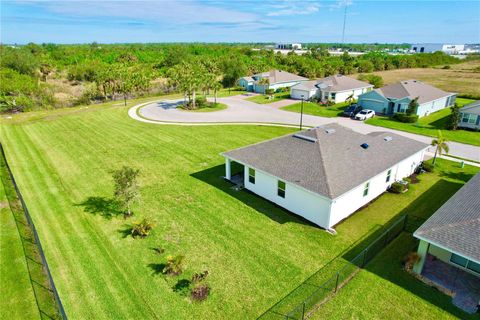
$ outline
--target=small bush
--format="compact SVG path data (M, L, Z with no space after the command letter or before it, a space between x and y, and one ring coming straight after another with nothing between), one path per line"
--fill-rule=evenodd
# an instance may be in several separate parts
M405 269L408 271L411 271L413 267L416 263L420 261L421 257L420 256L417 252L410 252L405 256L403 261Z
M265 92L265 94L270 95L274 94L275 90L273 89L266 89Z
M425 161L422 165L422 168L427 172L432 172L434 171L434 167L433 164L426 162Z
M414 123L418 121L419 116L415 114L411 114L409 115L405 113L395 113L393 117L395 119L401 122L406 123Z
M145 218L139 222L133 224L131 231L131 233L132 237L136 238L137 237L145 238L149 233L153 227L154 226L153 222L152 222L146 218Z
M191 283L197 284L205 280L208 275L209 274L207 270L204 271L199 273L195 273L192 277Z
M163 273L169 275L180 275L183 271L183 265L184 257L183 255L171 256L171 255L167 257L167 261L165 266L163 270Z
M390 191L393 193L399 194L404 192L407 188L407 186L406 185L399 182L394 182L390 187Z
M207 104L207 100L206 97L202 96L198 96L197 98L196 96L195 103L197 108L205 106Z
M194 301L201 301L205 300L208 296L210 292L210 288L208 284L199 284L194 287L193 288L191 292L191 299Z
M444 65L442 69L451 69L451 66L449 65L445 65L445 67Z
M231 90L236 91L245 91L245 88L242 86L237 86L232 88L231 89Z

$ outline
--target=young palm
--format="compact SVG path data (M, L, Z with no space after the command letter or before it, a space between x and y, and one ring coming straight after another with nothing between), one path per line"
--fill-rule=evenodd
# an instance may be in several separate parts
M447 141L443 136L440 130L438 130L438 136L437 138L432 140L431 145L436 147L433 161L433 165L435 165L437 154L441 156L442 152L448 153L449 151L449 147L447 143Z

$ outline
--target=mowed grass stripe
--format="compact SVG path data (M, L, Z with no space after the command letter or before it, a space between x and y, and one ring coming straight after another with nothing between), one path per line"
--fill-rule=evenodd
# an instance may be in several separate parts
M106 250L103 246L104 243L108 243L107 239L98 237L98 233L91 228L87 219L83 219L83 213L79 213L79 221L75 221L70 218L74 216L70 214L67 219L70 223L71 227L75 226L78 231L79 224L85 229L84 233L89 235L89 240L93 240L93 243L87 244L85 240L78 249L90 253L92 248L95 248L99 250L96 254L105 259L105 265L112 266L114 267L108 275L117 278L118 282L126 283L121 269L109 255L109 250ZM130 296L130 300L136 301L137 306L145 306L145 301L136 299L139 296L135 295L132 298L130 293L135 291L133 287L128 288L123 286L121 287L116 287L111 285L111 279L102 279L106 287L106 291L103 294L126 299ZM124 307L120 304L117 307L121 313L125 314L127 317L134 316L152 316L152 314L137 313L137 310L143 310L141 309L131 309ZM35 145L39 147L43 145L41 139L36 139L37 134L35 133L29 132L31 138ZM38 165L40 167L49 167L47 172L55 172L55 169L45 162ZM98 275L98 270L94 270L94 274ZM76 190L75 186L68 190ZM89 259L93 258L92 254L90 254ZM39 157L38 153L33 157ZM95 267L102 267L97 264ZM70 203L68 199L66 203Z

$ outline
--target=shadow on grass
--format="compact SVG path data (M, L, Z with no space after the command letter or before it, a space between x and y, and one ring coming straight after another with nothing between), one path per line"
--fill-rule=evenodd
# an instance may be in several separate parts
M164 275L163 272L163 271L166 266L166 264L164 263L151 263L147 265L152 271L152 274L155 275Z
M121 236L123 238L127 238L128 236L132 236L132 231L133 227L130 225L124 225L122 229L118 230L118 232Z
M88 198L82 202L74 205L84 207L84 211L96 215L100 215L105 218L108 219L124 214L120 207L119 202L114 199L103 197L93 196Z
M249 191L245 189L238 191L232 189L233 184L224 179L225 169L224 165L220 165L213 167L191 174L191 176L213 186L218 189L233 197L278 223L282 224L292 222L312 226L318 228L318 227L304 219Z
M172 289L174 292L184 296L188 295L190 289L191 281L187 279L181 279L177 281L177 282L173 287L172 285Z
M412 233L427 219L464 185L442 179L435 184L412 202L396 216L389 221L384 228L376 231L365 238L342 256L347 260L351 260L356 257L367 247L377 239L387 228L404 215L408 215L406 227L406 232L402 232L397 238L369 262L363 267L370 272L409 291L419 297L455 316L464 319L468 318L468 314L453 305L450 297L433 288L429 287L416 279L402 269L403 258L411 251L415 251L418 244L417 240L413 238ZM461 173L450 174L448 177L461 180L468 179L467 174Z

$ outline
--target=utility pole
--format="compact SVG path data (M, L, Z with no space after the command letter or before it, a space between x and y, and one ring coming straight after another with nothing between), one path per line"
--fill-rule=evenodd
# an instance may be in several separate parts
M343 27L342 36L342 45L344 45L345 37L346 20L347 16L347 8L348 6L345 2L344 15Z
M301 105L301 110L300 125L300 130L302 130L303 124L303 111L304 99L304 95L301 95L302 100Z

